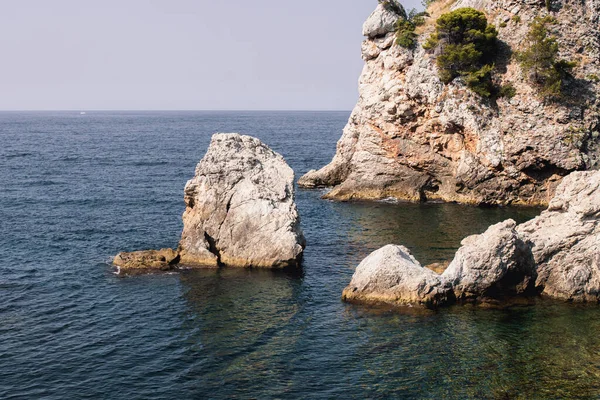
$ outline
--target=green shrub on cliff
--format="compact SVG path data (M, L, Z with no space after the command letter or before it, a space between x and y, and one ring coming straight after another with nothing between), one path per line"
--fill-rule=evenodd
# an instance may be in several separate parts
M408 15L404 12L398 20L396 30L396 43L400 46L406 48L412 48L416 45L418 36L415 32L416 27L425 24L425 18L430 15L425 12L419 12L415 9L412 9Z
M495 88L492 81L492 74L494 66L488 64L476 71L468 74L465 77L465 81L468 87L474 92L478 94L483 97L489 97L495 92Z
M590 74L586 76L586 80L587 79L594 82L600 82L600 77L596 74Z
M515 87L512 84L508 83L508 84L501 86L498 92L498 97L511 99L515 96L517 92Z
M541 94L545 96L553 97L557 97L561 95L565 80L571 75L573 69L577 64L574 62L558 59L559 47L556 38L550 35L548 31L548 25L557 23L555 19L551 17L536 17L530 25L530 29L525 39L526 49L517 55L519 61L524 71L528 76L529 80L538 86Z
M440 78L444 83L448 83L458 77L464 77L466 83L473 91L485 97L489 97L494 91L492 81L493 61L496 55L497 47L496 43L497 31L493 25L488 24L485 14L472 8L460 8L442 15L437 19L435 32L429 37L423 47L434 52L437 56L436 62Z

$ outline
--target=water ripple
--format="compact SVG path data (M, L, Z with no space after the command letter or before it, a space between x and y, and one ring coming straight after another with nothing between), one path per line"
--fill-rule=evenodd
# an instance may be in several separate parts
M361 259L375 249L389 243L405 244L423 264L449 260L464 236L482 231L490 224L510 217L522 222L538 213L537 209L482 209L449 204L339 203L321 200L324 190L301 190L296 194L307 241L303 274L295 275L267 271L211 270L120 279L107 264L117 251L176 246L181 227L182 191L215 131L240 131L257 136L284 155L298 175L329 161L349 113L99 112L85 114L51 113L0 113L3 124L0 151L0 308L0 398L147 398L290 398L596 398L600 396L600 312L595 308L543 301L538 304L502 310L454 308L433 313L400 313L387 309L342 304L340 295Z

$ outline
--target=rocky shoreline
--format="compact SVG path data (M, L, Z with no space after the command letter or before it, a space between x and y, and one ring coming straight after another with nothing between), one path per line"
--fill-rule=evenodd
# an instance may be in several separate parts
M567 95L579 102L541 102L513 62L508 62L502 79L519 84L515 97L486 99L468 90L460 78L444 85L438 77L432 57L420 45L408 50L395 44L396 21L404 17L381 2L364 25L363 57L366 63L360 82L360 97L340 140L332 162L318 171L312 170L299 179L298 185L307 188L334 186L324 197L337 200L393 198L412 201L439 200L473 204L548 205L538 217L519 225L511 219L492 225L483 233L464 238L451 263L422 266L403 245L390 244L370 254L358 266L349 284L341 296L346 302L432 308L456 304L498 304L542 296L573 302L600 302L600 171L576 171L597 168L599 157L600 104L595 97L596 83L569 82ZM118 253L113 262L122 274L176 270L182 268L216 268L224 266L248 268L299 268L306 243L295 202L294 173L281 156L253 137L236 134L215 134L193 177L184 188L183 232L177 248ZM539 11L537 4L515 8L514 0L461 0L445 2L449 9L468 6L482 10L495 21L530 22ZM567 44L574 35L600 34L598 27L583 22L600 20L600 8L577 5L568 10L556 10L559 28L566 27L559 40ZM523 26L501 31L501 42L516 49L526 33ZM589 42L590 53L599 56L585 65L585 72L600 71L600 40ZM567 140L575 131L582 134L575 140ZM571 57L578 52L566 46Z
M464 239L454 258L445 271L439 274L421 266L405 246L389 245L377 250L363 260L357 268L348 287L344 289L342 297L345 301L372 304L388 304L396 306L421 306L432 308L458 303L473 303L480 304L509 302L515 298L541 296L572 302L587 302L598 303L600 299L600 171L591 172L574 172L563 179L547 210L534 219L519 225L511 219L489 227L483 234L470 236Z

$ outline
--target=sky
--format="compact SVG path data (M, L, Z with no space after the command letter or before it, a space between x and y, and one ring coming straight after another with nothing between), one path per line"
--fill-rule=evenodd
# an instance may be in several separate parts
M0 0L0 110L350 110L358 99L357 84L363 65L360 54L362 24L377 5L377 0L307 0L301 1L263 0ZM419 1L404 1L406 8L419 7Z

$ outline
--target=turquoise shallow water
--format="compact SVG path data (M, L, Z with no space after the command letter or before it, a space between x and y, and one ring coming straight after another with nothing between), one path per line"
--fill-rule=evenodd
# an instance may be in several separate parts
M175 246L181 229L183 187L203 154L214 131L237 131L257 136L285 156L298 175L329 161L349 113L136 112L62 113L0 113L0 398L142 398L146 399L181 398L359 398L600 398L600 308L545 301L501 310L455 307L427 313L403 313L344 304L339 298L360 259L387 242L407 245L422 263L450 260L464 235L481 232L492 223L511 217L521 222L538 214L539 209L479 208L445 204L334 203L320 199L321 191L298 190L297 199L308 244L302 274L225 269L125 278L116 277L108 261L117 251Z

